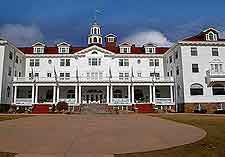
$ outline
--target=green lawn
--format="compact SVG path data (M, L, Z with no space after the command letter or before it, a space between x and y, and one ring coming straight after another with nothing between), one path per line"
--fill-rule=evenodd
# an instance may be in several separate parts
M147 152L117 155L114 156L117 157L225 157L225 116L212 116L200 115L202 116L196 115L172 114L174 115L156 115L161 117L162 118L179 122L192 125L203 129L207 131L207 136L203 139L195 143L186 145L163 150Z
M31 117L28 115L0 115L0 121L8 120L12 120L20 118ZM15 153L1 152L0 153L0 157L14 157L16 154Z

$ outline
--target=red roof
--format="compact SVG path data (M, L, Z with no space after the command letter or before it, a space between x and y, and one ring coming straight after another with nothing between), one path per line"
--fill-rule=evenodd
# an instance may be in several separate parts
M219 38L218 30L217 32L215 29L210 28L206 30L201 32L198 34L194 36L183 39L183 41L206 41L206 34L210 32L211 31L215 33L216 35L217 33L218 41L225 41L225 39L223 39Z
M132 45L131 50L131 54L146 54L145 51L146 50L142 47L133 47ZM58 48L56 47L46 47L45 50L45 54L58 54ZM22 47L24 48L19 48L19 50L20 50L25 54L33 54L33 47ZM156 54L164 54L169 48L167 47L156 47ZM72 54L80 51L88 47L71 47L70 50L70 54ZM106 47L108 48L103 48L117 54L121 53L120 52L120 48L118 47Z

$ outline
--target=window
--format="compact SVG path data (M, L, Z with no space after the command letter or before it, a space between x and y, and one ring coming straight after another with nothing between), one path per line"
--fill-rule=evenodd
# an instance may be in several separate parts
M127 59L119 59L119 66L129 66L129 60Z
M142 73L140 71L138 74L137 72L137 77L142 77Z
M203 86L200 84L194 83L196 84L192 84L190 88L190 94L193 95L203 95Z
M155 59L155 66L159 66L159 59Z
M51 73L47 73L47 77L51 78L52 76L52 74Z
M35 77L39 77L39 73L35 73Z
M41 48L37 48L36 51L38 53L42 52L41 51Z
M176 75L179 75L179 67L177 65L176 70Z
M225 95L225 86L222 84L216 84L212 86L213 95Z
M48 64L51 64L52 62L52 60L50 58L48 61Z
M17 77L17 71L15 69L14 76Z
M34 67L34 59L30 59L30 67Z
M101 64L101 58L89 58L88 60L88 64L91 66L100 66Z
M198 56L198 54L197 47L191 47L191 56Z
M154 66L154 61L155 60L151 59L149 61L149 66Z
M138 59L137 62L139 64L142 62L140 61L142 60Z
M149 66L159 66L159 59L150 59L149 62Z
M97 39L98 38L94 37L94 43L97 43Z
M178 51L176 51L175 54L175 58L178 59Z
M39 59L35 59L35 65L36 67L40 65L40 60Z
M171 69L170 74L172 78L173 75L173 71Z
M214 72L223 72L223 64L211 64L211 71Z
M159 79L160 78L160 74L158 73L150 73L150 77L156 77L154 78Z
M17 76L21 77L22 76L21 72L17 73L20 75Z
M60 59L60 66L70 66L70 59Z
M12 74L12 69L9 65L8 74L8 76L11 76Z
M172 63L173 61L173 59L171 55L169 58L169 63Z
M69 80L70 76L70 73L65 73L65 79L68 80Z
M11 59L12 61L13 57L13 52L10 51L9 54L9 59Z
M64 79L64 73L60 73L60 80Z
M44 53L44 48L39 47L35 47L34 49L34 53Z
M128 48L123 48L123 52L126 53L128 52Z
M16 56L15 62L18 64L19 58L20 57Z
M8 85L7 90L7 96L9 99L10 95L10 87Z
M170 73L168 71L167 74L168 78L170 75Z
M146 53L154 53L154 48L150 47L152 48L146 48Z
M192 72L194 73L198 73L199 71L199 69L198 64L192 64Z
M59 48L61 49L61 53L65 53L66 52L66 48Z
M218 48L212 48L212 56L219 56Z
M119 80L128 80L129 78L129 73L119 73Z
M108 37L108 42L114 42L114 37Z

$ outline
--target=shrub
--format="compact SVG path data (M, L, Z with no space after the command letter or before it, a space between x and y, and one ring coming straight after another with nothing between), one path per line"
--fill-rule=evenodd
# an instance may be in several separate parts
M225 114L225 110L218 110L213 113L217 114Z
M65 111L68 110L68 103L67 103L63 101L64 102L59 102L56 106L57 110L61 112L61 111Z

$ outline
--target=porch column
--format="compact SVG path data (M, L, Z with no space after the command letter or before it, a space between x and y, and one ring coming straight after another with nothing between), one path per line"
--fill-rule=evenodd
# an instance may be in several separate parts
M135 103L134 96L134 85L132 85L131 88L132 92L131 90L132 95L132 99L131 103L134 104Z
M153 96L152 99L153 97L152 103L156 104L155 103L155 93L156 95L155 90L155 84L153 87L153 91L152 94L153 92Z
M149 89L149 102L152 103L152 86L150 84Z
M107 86L107 102L106 102L108 105L110 97L109 92L109 86Z
M56 86L53 86L53 104L57 103L56 102Z
M113 86L111 84L110 93L110 102L112 105L113 93Z
M82 89L80 85L79 88L79 96L78 100L79 99L78 101L81 105L82 101L81 103L81 97Z
M128 99L129 99L128 103L131 103L131 94L130 85L128 85Z
M60 88L61 87L57 86L57 91L56 102L57 104L60 100Z
M17 86L14 86L14 104L16 104L17 92Z
M75 95L75 104L79 103L78 102L77 97L78 92L77 91L77 86L74 87Z
M170 89L171 101L172 104L174 102L173 91L173 86L171 84Z
M35 104L39 103L38 102L38 90L39 86L36 86L35 97Z
M35 102L35 85L32 85L32 104L36 103Z

